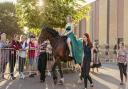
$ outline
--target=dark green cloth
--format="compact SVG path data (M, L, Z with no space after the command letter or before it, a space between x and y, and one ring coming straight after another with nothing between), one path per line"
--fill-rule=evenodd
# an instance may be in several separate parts
M84 60L92 62L91 61L91 47L90 49L89 45L84 45Z
M70 38L71 42L72 54L72 55L74 59L76 64L81 64L82 60L83 49L82 44L82 40L79 39L77 40L72 31L71 34L70 32L67 36ZM71 26L67 26L66 30L67 32L71 30Z

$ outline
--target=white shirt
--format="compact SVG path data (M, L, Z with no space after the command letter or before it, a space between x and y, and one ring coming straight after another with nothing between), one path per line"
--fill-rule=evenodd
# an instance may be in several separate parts
M19 56L23 58L26 58L26 50L27 52L26 48L27 49L26 45L26 41L24 41L23 44L21 44L22 49L20 50L19 51Z

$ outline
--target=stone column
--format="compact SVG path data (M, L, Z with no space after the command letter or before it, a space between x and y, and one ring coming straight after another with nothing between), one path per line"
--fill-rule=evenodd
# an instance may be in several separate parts
M128 0L124 0L124 37L123 35L124 39L124 43L128 46Z
M106 44L107 40L107 0L99 0L99 44L102 45Z
M90 26L90 18L89 14L86 18L86 33L88 33L90 37L91 40L91 34L92 36Z
M109 3L110 7L109 18L109 44L112 46L116 44L117 42L117 0L110 0L110 5Z
M118 42L121 41L123 41L123 37L124 25L124 0L117 0L117 32Z
M93 21L92 25L93 23L93 29L92 27L93 30L94 35L93 33L94 36L94 40L99 40L99 0L95 0L97 1L93 3L93 10L92 13Z
M79 34L79 37L83 37L83 35L86 31L86 19L84 17L80 22L79 28L80 28L79 32L80 30Z

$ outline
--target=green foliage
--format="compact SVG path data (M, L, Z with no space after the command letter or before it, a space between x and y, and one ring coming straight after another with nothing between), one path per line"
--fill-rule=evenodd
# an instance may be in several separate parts
M17 24L17 19L15 15L15 6L11 3L0 3L0 32L5 33L9 36L11 36L16 33L21 33L21 29L20 31Z
M44 12L42 13L43 19L43 21L44 23L54 27L64 27L66 23L66 19L65 19L67 15L73 15L75 12L73 5L73 1L71 0L44 0L46 1L46 5L44 7Z
M41 20L42 22L40 12L37 8L36 5L36 0L18 0L18 2L16 6L16 12L18 20L18 24L21 28L25 26L28 26L30 28L39 28L41 24Z
M32 28L31 30L30 28L30 33L32 33L36 36L38 36L40 32L40 29L36 29Z
M74 16L74 20L77 22L83 18L85 18L89 15L87 15L91 8L91 7L92 6L89 5L85 6L79 9L73 16Z
M76 0L42 0L44 5L40 6L36 3L38 3L37 1L39 0L18 0L18 2L16 6L16 12L18 19L18 24L22 29L25 26L29 27L31 29L35 29L40 28L42 24L46 24L53 27L58 28L58 27L62 28L64 27L66 23L66 19L65 19L67 15L69 15L73 16L73 19L78 22L78 21L84 17L89 10L90 7L88 6L80 8L82 7L77 3L76 4ZM82 1L84 0L80 0Z

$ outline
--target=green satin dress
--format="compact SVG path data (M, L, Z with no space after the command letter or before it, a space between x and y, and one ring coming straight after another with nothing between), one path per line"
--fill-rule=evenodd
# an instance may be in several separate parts
M71 42L71 47L72 55L74 59L76 64L81 64L82 60L83 50L82 44L82 40L79 39L77 40L72 31L73 28L71 24L67 24L66 27L66 31L68 34L66 35L70 38ZM71 31L70 32L70 33L67 32Z

